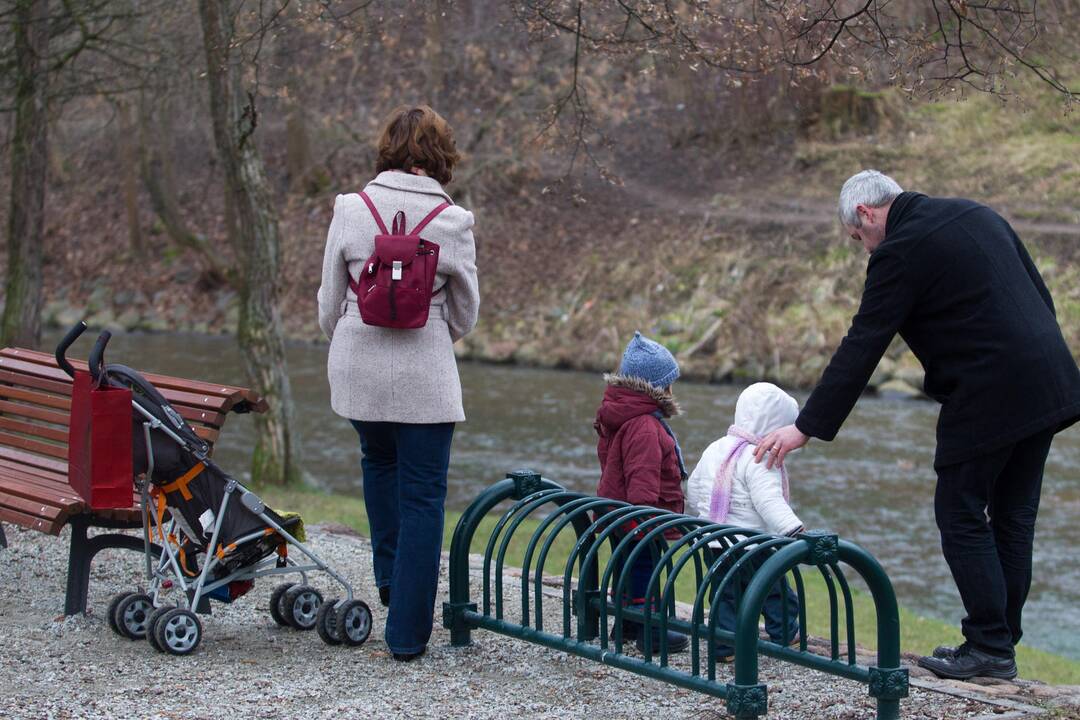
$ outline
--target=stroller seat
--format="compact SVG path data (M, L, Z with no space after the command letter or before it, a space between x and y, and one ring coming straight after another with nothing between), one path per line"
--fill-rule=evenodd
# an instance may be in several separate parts
M252 538L239 544L232 543L220 548L222 563L226 571L231 572L256 563L276 551L283 558L287 556L288 540L271 527L267 527L262 536ZM295 513L284 513L278 519L278 523L284 531L301 542L305 540L302 517ZM278 514L268 510L269 514Z

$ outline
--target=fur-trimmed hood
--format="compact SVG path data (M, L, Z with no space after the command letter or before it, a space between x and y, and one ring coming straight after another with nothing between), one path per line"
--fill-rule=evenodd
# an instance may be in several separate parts
M611 373L603 376L607 386L602 403L597 414L597 421L611 430L616 430L629 420L644 415L651 415L658 409L664 417L668 418L681 414L682 410L673 397L640 378Z

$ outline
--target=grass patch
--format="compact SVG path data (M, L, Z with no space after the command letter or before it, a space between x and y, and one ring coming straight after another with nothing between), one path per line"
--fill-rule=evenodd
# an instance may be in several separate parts
M307 524L341 523L366 536L371 534L362 498L341 495L300 488L264 488L261 495L273 508L301 512ZM956 645L962 639L958 628L942 621L920 616L900 607L901 646L904 651L927 654L938 644ZM1017 660L1022 677L1057 684L1080 684L1080 662L1022 645L1017 648ZM830 603L826 587L820 577L813 577L809 569L805 569L808 624L810 635L829 638ZM873 603L868 593L860 590L849 576L852 587L856 638L859 645L872 649L876 647L876 627ZM506 548L506 565L520 567L530 537L537 526L537 520L525 520ZM563 532L554 542L545 570L547 574L560 574L573 544L572 532ZM499 516L485 517L471 551L481 554ZM690 602L693 597L693 570L687 567L677 582L677 598ZM448 549L460 512L447 512L443 549ZM839 622L841 644L846 636L842 598Z

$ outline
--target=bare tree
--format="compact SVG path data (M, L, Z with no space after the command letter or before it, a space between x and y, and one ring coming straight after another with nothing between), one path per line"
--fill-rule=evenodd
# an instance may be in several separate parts
M0 4L0 36L0 78L14 99L13 106L2 109L15 112L14 130L11 145L12 178L8 234L8 261L4 312L0 327L0 344L18 343L35 347L40 343L46 195L48 168L48 130L64 102L74 97L90 94L106 96L139 84L137 69L146 50L122 35L131 20L151 11L149 2L137 3L132 0L88 0L50 4L48 0L11 0Z
M17 344L37 348L41 337L40 316L42 301L42 250L44 239L44 211L47 165L47 106L49 74L44 71L49 49L48 0L18 0L14 3L12 24L14 53L13 67L15 111L14 133L11 148L11 187L8 235L8 265L5 304L0 333L0 345Z
M839 77L860 77L871 83L893 83L913 94L932 95L959 89L1006 95L1018 75L1026 75L1046 84L1071 105L1077 97L1058 67L1075 66L1076 40L1058 31L1063 20L1077 14L1068 2L1039 3L1035 0L1002 0L994 2L968 2L961 0L815 0L801 4L753 0L720 3L701 0L523 0L515 5L515 13L537 43L564 36L573 50L565 72L565 91L552 105L544 131L570 139L573 157L583 153L596 162L593 147L603 139L582 79L589 76L584 64L592 57L622 58L631 64L646 56L722 75L731 85L748 85L783 73L788 84Z
M230 227L230 240L241 266L239 278L240 308L238 338L250 384L269 401L270 411L256 418L258 437L253 459L252 477L255 482L284 483L296 478L297 470L294 455L291 390L287 370L278 304L280 284L281 244L277 213L271 197L262 160L254 140L259 118L255 91L246 86L243 58L237 50L239 38L236 23L239 3L232 0L198 0L203 31L211 112L216 146L224 172L225 188L234 220Z

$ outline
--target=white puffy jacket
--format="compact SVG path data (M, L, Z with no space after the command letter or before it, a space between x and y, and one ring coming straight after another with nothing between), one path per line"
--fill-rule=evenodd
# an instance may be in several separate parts
M778 468L768 469L765 460L759 464L754 462L754 444L749 444L738 456L734 473L731 504L726 524L787 536L804 525L783 497L782 475ZM737 401L734 424L739 428L759 437L794 422L799 410L797 401L772 383L756 383L743 390ZM707 448L687 481L686 513L708 518L714 482L721 465L738 439L725 435ZM790 463L791 455L787 455L786 464Z

